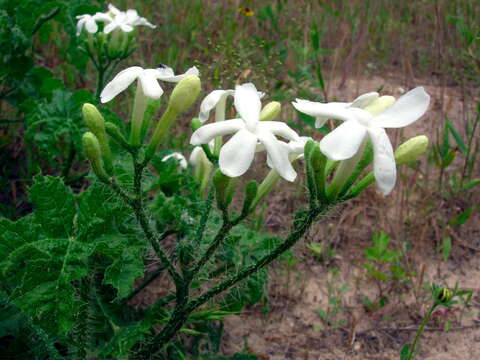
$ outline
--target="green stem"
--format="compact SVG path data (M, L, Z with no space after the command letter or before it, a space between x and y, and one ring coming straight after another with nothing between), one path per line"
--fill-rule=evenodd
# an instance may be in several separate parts
M417 343L424 331L425 327L428 323L430 319L433 312L437 306L437 304L433 304L427 314L424 318L420 327L417 332L413 343L410 351L407 360L413 360L415 357L415 352Z
M130 137L130 145L136 148L141 147L141 135L144 116L147 105L148 98L144 95L141 84L138 82L137 86L132 115Z
M150 346L146 350L152 350L156 348L163 348L181 328L188 318L188 315L197 308L205 303L215 296L226 290L272 262L296 243L309 229L319 214L323 213L327 208L321 208L311 209L305 217L303 222L294 228L287 238L269 254L265 256L256 263L243 269L243 270L226 280L221 282L206 292L195 299L185 304L185 299L182 299L182 305L176 307L172 316L168 322L154 338Z
M160 142L177 117L178 113L170 107L168 107L157 124L149 145L147 146L145 158L145 162L148 162L153 156L155 152L157 146Z

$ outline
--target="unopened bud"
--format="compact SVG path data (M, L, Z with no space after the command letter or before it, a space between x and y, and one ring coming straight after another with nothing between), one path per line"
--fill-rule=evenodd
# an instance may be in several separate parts
M250 212L251 208L251 206L257 194L258 190L258 185L256 181L252 179L247 185L245 189L245 196L242 211L242 215L245 216Z
M428 147L429 139L424 135L420 135L422 136L417 136L408 140L402 144L396 149L395 154L395 158L397 166L400 165L412 162L418 159L420 155L424 153Z
M108 176L104 170L102 161L101 156L101 151L99 142L97 138L94 134L90 132L86 132L82 138L83 148L85 153L91 164L93 170L100 180L106 182L108 181Z
M105 121L103 117L96 107L89 103L85 103L82 108L83 117L85 122L90 130L95 134L97 134L105 131Z
M191 106L195 101L200 93L201 87L201 83L199 77L196 75L188 75L179 82L175 87L171 95L169 102L169 107L173 110L179 113L185 110Z
M268 103L262 110L260 114L260 121L270 121L275 119L280 113L281 109L281 105L279 102L273 101L269 103Z
M450 302L453 296L453 294L451 290L447 288L442 288L437 291L436 298L437 301L442 304L445 304Z
M382 112L392 105L395 101L395 98L392 96L382 96L377 99L364 108L364 109L373 115L376 115Z
M85 103L82 108L83 117L88 127L91 131L96 137L100 145L101 151L107 172L111 174L113 173L113 168L111 152L108 139L106 132L105 125L105 121L102 115L94 105L87 103Z
M228 206L231 202L233 198L233 193L234 187L236 183L236 180L225 175L218 168L213 177L213 183L215 187L218 207L222 210L226 210Z

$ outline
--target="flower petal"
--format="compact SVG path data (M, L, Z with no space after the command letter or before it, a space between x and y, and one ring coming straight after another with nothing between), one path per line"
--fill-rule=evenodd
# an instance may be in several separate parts
M101 102L105 103L111 100L121 92L125 90L139 75L143 73L143 68L136 66L125 69L116 75L105 87L101 93Z
M92 33L96 33L98 30L98 26L93 17L89 17L86 21L85 23L85 27L88 32L94 34Z
M371 127L367 130L372 142L374 153L374 173L377 184L385 196L390 193L394 186L396 181L396 167L393 149L389 139L384 129L377 127Z
M118 15L122 13L122 11L121 11L113 5L111 4L109 4L108 7L108 11L114 15Z
M154 69L146 69L140 74L139 78L142 88L144 95L150 98L155 99L159 99L164 92L160 86L156 77L157 71Z
M215 108L220 101L225 101L228 95L233 95L233 90L214 90L205 97L200 106L199 120L203 123L208 120L209 116L211 110Z
M234 102L235 107L240 116L249 126L254 127L259 120L261 108L261 103L259 94L255 86L251 83L247 83L242 85L237 85L235 89Z
M107 14L105 13L98 12L92 17L96 20L95 21L105 22L109 23L113 21L113 18Z
M178 161L181 168L186 169L188 166L187 161L184 156L180 153L179 152L175 152L166 156L161 159L162 162L165 162L172 158Z
M194 132L190 140L190 144L196 146L207 143L215 137L220 136L231 134L245 128L244 122L240 119L229 120L208 124L201 127Z
M260 142L264 145L271 162L271 164L281 177L290 182L294 181L297 175L291 164L289 157L289 147L284 143L276 139L274 135L269 132L263 132L258 134L258 138Z
M286 124L286 123L278 121L262 121L257 124L257 128L260 133L266 131L278 136L280 136L289 140L293 140L294 141L299 139L299 135Z
M243 175L248 169L253 160L257 141L257 137L248 130L244 129L239 131L228 141L221 148L219 156L219 167L223 174L230 177L237 177Z
M120 23L120 25L119 25L122 31L127 32L127 33L132 31L134 30L133 26L130 25L125 23Z
M190 68L183 74L178 75L174 75L173 69L172 71L171 67L165 66L162 68L157 69L158 73L157 78L163 81L172 82L176 83L183 79L185 77L189 75L198 75L199 73L198 69L195 66Z
M297 99L292 104L297 110L308 115L318 118L329 118L341 120L345 121L355 119L351 112L348 108L349 103L341 103L337 102L329 103L324 103L314 102L302 99Z
M364 108L379 98L379 94L376 92L370 92L361 95L354 100L350 105L351 107Z
M430 102L430 96L425 91L423 87L417 87L399 98L395 103L374 118L375 126L383 128L397 128L406 126L414 122L422 116L426 111Z
M106 34L108 34L114 30L118 27L118 24L114 21L112 21L104 27L103 32Z
M134 25L139 26L146 26L151 28L154 29L156 28L156 25L154 25L147 20L147 19L143 17L139 17L134 23Z
M86 20L83 18L83 14L81 19L80 17L80 19L77 23L76 28L77 29L76 34L78 36L80 35L83 28L84 24ZM76 17L79 18L79 16Z
M324 137L320 142L320 150L332 160L344 160L350 158L356 154L366 134L366 128L354 120L350 121L346 121Z

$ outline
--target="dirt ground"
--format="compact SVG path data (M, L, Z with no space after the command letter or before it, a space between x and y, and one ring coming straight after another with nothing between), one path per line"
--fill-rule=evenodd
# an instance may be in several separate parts
M297 244L294 251L299 262L289 271L283 263L271 267L267 302L246 310L239 316L231 316L225 321L224 355L230 355L246 349L265 360L298 359L332 360L337 359L398 359L401 346L412 341L423 314L430 304L424 285L429 282L451 287L458 283L460 288L474 291L473 301L468 308L457 306L453 312L444 314L453 322L449 332L443 331L444 322L441 312L434 316L421 342L417 359L480 359L480 256L480 215L476 214L454 234L452 255L445 262L435 250L438 244L435 218L457 213L464 205L461 199L453 199L449 202L433 201L437 208L417 214L405 212L404 183L386 198L370 188L362 197L336 210L313 229L305 240ZM364 248L369 246L372 233L381 229L389 234L398 247L402 240L416 241L408 257L413 275L413 286L389 289L387 305L380 310L370 311L361 300L364 295L372 299L379 298L379 289L376 283L364 275ZM461 127L469 109L462 101L465 95L457 88L443 88L425 85L432 98L431 111L402 134L404 139L415 135L435 133L445 115ZM291 214L298 204L298 192L281 191L270 201L266 214L266 226L275 233L286 231L289 222L283 214ZM352 80L343 90L332 86L331 92L340 100L353 98L358 94L374 90L387 83L394 84L384 88L384 93L398 97L409 88L389 79L374 77L360 81ZM332 290L343 288L348 289L340 293L341 306L334 318L334 324L329 326L318 316L318 309L328 309ZM324 244L325 237L329 246L336 249L335 257L325 262L317 259L304 243L316 242ZM423 204L422 193L407 204L411 210L418 204ZM390 131L390 136L398 142L400 135Z

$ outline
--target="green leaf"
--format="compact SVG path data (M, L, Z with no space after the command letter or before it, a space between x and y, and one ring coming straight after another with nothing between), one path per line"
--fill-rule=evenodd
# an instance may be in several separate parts
M138 253L139 248L126 247L124 250L121 257L117 258L106 270L104 280L104 284L109 284L116 288L118 292L117 298L122 298L128 295L133 289L133 283L144 275L144 267L142 253Z
M460 135L451 121L447 118L446 119L446 125L448 130L449 130L456 142L458 147L463 154L467 154L468 153L468 149Z
M475 209L475 206L472 206L470 207L458 215L450 219L449 223L453 226L458 226L462 225L466 223L473 213Z
M451 239L449 236L445 236L442 241L442 246L441 244L442 250L443 261L447 261L450 256L452 245Z
M74 197L73 193L69 187L66 187L61 179L48 176L39 175L34 178L34 182L29 191L29 195L34 207L34 215L37 223L42 224L42 231L46 236L59 237L64 237L73 233L73 221L76 211Z
M405 344L402 348L400 354L400 360L408 360L409 354L409 344Z

